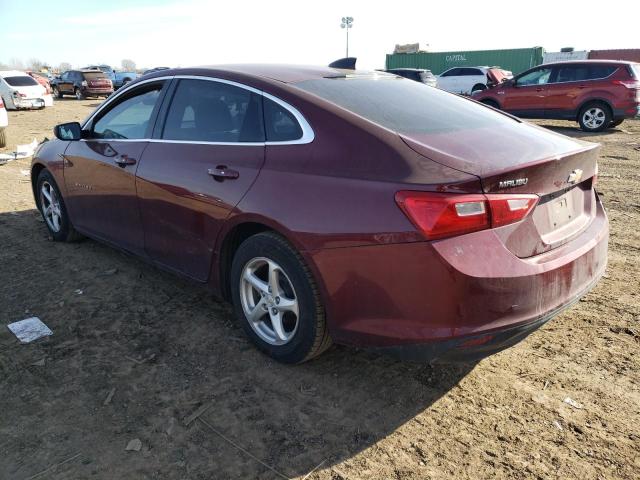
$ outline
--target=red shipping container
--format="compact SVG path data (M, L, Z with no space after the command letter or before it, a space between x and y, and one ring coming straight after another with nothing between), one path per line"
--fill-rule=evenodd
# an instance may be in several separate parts
M611 50L591 50L588 57L589 59L610 60L619 60L636 62L640 62L640 49L613 49Z

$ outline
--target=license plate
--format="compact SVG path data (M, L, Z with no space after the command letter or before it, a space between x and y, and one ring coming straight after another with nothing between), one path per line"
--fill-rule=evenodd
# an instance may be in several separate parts
M552 203L551 208L550 216L554 227L559 227L567 223L572 220L573 213L573 204L571 196L566 194Z
M44 100L42 99L36 99L32 101L32 107L36 108L40 108L44 107Z

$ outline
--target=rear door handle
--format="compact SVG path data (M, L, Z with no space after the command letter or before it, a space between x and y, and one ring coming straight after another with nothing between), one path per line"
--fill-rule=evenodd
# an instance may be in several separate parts
M134 165L136 162L136 160L127 156L128 155L119 155L115 157L114 158L114 162L123 168L128 165Z
M208 174L214 177L217 181L222 181L226 179L237 179L239 176L239 172L235 170L229 169L227 166L220 165L215 168L208 169Z

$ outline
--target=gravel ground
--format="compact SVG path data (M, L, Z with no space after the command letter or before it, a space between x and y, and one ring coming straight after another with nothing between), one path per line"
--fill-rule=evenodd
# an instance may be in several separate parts
M640 342L638 281L640 270L640 121L629 121L603 134L583 134L572 122L537 122L561 133L603 143L598 190L602 191L611 223L609 266L605 278L583 300L513 348L475 364L434 367L410 364L352 349L335 347L315 361L295 367L276 364L256 351L244 337L228 305L213 298L208 291L91 240L70 244L52 243L34 206L28 176L29 158L0 166L0 321L4 324L37 315L55 332L52 337L22 346L6 328L0 328L0 479L87 479L161 479L260 478L362 479L607 478L638 479L640 470ZM9 147L51 135L53 124L86 117L99 102L68 100L40 112L10 112Z

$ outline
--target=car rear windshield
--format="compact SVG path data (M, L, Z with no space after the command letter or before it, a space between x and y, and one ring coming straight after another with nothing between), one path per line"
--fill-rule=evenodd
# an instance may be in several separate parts
M3 77L7 84L13 87L24 87L28 86L39 85L36 80L29 76L25 75L26 76L21 76Z
M492 127L514 120L507 116L493 111L470 100L412 81L397 77L372 75L308 80L294 84L299 88L316 95L382 126L400 133L431 133Z
M85 79L89 80L106 79L108 78L104 73L100 72L83 72L82 74Z

